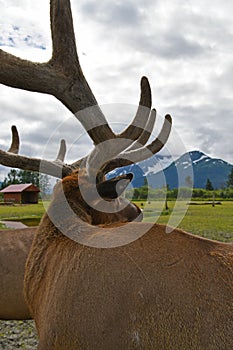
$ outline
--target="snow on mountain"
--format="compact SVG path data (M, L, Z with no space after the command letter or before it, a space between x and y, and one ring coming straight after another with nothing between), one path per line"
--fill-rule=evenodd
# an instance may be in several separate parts
M145 161L122 168L115 169L115 170L107 176L112 177L131 172L135 175L132 183L133 187L141 187L144 183L146 177L149 184L154 188L159 188L169 184L170 189L179 187L188 186L192 183L194 188L205 188L207 179L209 178L215 188L221 188L225 186L230 172L233 165L230 164L221 159L212 158L199 151L192 151L184 154L175 161L172 156L160 156L156 155Z
M134 174L134 178L132 182L133 187L141 187L144 183L145 176L147 178L148 178L152 175L157 173L161 171L165 168L169 166L173 161L173 157L171 156L159 156L155 155L150 158L137 164L133 164L126 167L118 168L114 170L108 174L108 178L110 178L124 174L130 172Z

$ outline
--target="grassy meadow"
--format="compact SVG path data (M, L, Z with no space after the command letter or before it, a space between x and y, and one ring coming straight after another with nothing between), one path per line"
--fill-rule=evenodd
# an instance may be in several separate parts
M156 222L164 224L170 223L173 226L177 226L187 231L204 237L226 242L233 242L233 201L222 201L221 204L214 207L210 204L205 204L205 202L199 202L195 205L189 205L185 202L180 202L170 201L168 203L168 210L164 209L164 203L159 201L153 201L148 203L144 201L135 201L136 204L143 209L144 219L145 222ZM4 228L4 225L1 225L1 220L10 220L18 221L22 220L27 225L33 225L33 222L38 223L45 210L44 205L48 207L48 202L43 203L39 202L38 204L24 205L0 206L0 228ZM173 221L169 222L172 217Z
M178 227L188 232L208 238L226 242L233 242L233 201L222 201L221 204L217 204L213 207L205 202L198 201L193 205L188 205L187 202L177 202L175 207L175 201L169 201L167 211L164 207L164 203L160 202L152 202L148 203L141 201L137 201L136 203L139 207L144 208L143 213L145 222L156 222L162 224L168 224L172 214L173 218L172 223L178 223Z
M2 223L1 225L1 220L3 221L7 220L14 221L20 221L25 222L26 225L30 226L35 224L38 223L45 211L45 207L43 207L49 204L46 201L44 204L40 202L37 204L27 204L19 205L21 204L9 205L1 205L0 208L0 229L4 229L5 227Z

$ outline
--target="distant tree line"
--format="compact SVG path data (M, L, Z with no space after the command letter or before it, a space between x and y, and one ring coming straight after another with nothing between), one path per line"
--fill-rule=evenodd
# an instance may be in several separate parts
M222 199L233 199L233 167L229 175L226 183L226 187L222 189L214 189L211 180L207 178L205 189L200 188L196 188L192 189L191 187L185 187L170 189L169 186L158 189L154 189L148 186L146 179L145 179L143 187L131 189L126 192L126 198L129 198L133 200L158 200L167 198L168 199L176 199L179 194L179 198L187 199L191 198L196 199L200 198L201 199L212 199L214 193L215 198Z
M32 183L34 185L40 188L41 193L49 193L51 188L49 177L48 175L45 175L30 171L11 169L7 175L4 179L1 185L1 189L2 189L12 184Z
M216 199L233 199L233 188L229 188L217 190L209 190L198 188L194 188L193 190L189 188L184 187L178 188L180 189L175 188L171 190L165 188L157 189L145 189L141 188L136 188L126 191L126 198L134 200L161 200L166 198L172 200L177 198L179 193L179 198L184 199L199 199L212 200L214 194Z

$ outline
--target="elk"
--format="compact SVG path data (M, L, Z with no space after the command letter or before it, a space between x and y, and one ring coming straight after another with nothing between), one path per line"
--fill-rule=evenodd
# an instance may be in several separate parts
M1 282L0 287L0 319L10 320L8 319L21 320L32 319L27 305L25 301L23 290L23 283L24 279L25 265L36 229L36 227L11 230L0 230L0 278Z
M53 52L51 60L44 64L37 64L20 59L0 51L1 72L0 82L13 87L52 94L60 100L80 121L93 141L95 146L87 157L68 165L60 160L48 161L21 156L9 151L0 151L1 164L37 171L41 170L41 163L44 172L63 179L54 187L53 199L38 228L27 260L24 285L26 298L31 314L35 321L39 339L38 350L115 349L180 349L207 350L232 349L233 327L233 290L232 285L233 251L232 245L207 240L176 229L170 234L166 234L166 226L139 222L141 215L139 209L120 195L133 177L129 174L110 180L105 180L105 175L112 170L147 158L161 149L168 138L171 127L171 116L167 115L160 133L154 141L146 145L153 128L156 112L151 107L151 92L148 80L143 76L141 83L141 97L136 115L132 123L121 134L114 134L98 106L81 70L76 49L70 4L68 0L50 0ZM18 138L13 134L13 143L18 153ZM76 113L87 108L89 113ZM107 141L109 148L104 147Z

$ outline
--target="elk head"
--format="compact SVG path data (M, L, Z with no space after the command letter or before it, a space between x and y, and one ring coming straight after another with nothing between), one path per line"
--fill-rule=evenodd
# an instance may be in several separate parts
M142 214L140 209L135 205L131 203L126 199L120 196L121 194L132 180L133 176L132 174L127 174L108 180L104 180L96 185L96 188L90 184L86 171L79 171L77 170L64 178L61 182L57 183L54 189L54 198L52 208L56 207L53 212L49 208L49 215L57 222L60 214L68 204L68 210L72 210L83 223L87 223L91 225L110 224L117 222L142 221ZM108 211L106 208L108 205Z

